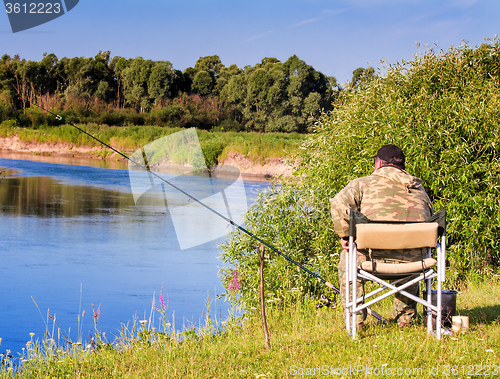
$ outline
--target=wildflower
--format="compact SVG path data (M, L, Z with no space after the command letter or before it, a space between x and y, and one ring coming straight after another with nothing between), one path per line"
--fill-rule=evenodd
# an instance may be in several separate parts
M160 295L160 305L162 309L165 307L165 303L162 292Z
M100 316L100 304L97 311L96 312L92 303L92 307L93 313L94 321L97 322Z
M168 297L167 299L167 303L165 303L165 300L163 294L163 284L162 287L161 292L159 297L160 305L160 309L156 308L157 311L161 312L165 312L165 311L168 307Z
M238 271L234 271L233 274L232 279L229 283L228 285L228 289L232 292L235 293L241 288L241 284L238 280Z

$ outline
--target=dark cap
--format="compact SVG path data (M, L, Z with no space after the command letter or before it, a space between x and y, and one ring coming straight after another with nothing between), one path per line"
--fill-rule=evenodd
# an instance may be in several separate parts
M378 151L376 155L371 158L378 158L390 164L394 164L400 166L404 169L405 167L405 156L401 149L395 145L389 144L381 147Z

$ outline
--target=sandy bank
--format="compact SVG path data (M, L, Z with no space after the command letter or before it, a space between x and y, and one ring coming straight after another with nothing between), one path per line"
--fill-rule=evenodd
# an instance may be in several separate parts
M0 152L3 154L21 154L25 156L68 158L96 159L110 161L122 160L119 155L115 153L105 156L106 151L100 147L78 146L68 143L42 143L28 142L21 140L16 136L6 137L0 137ZM287 177L292 175L292 168L285 162L286 158L266 158L263 164L257 162L253 162L245 156L239 153L230 153L224 161L218 163L220 164L233 166L238 168L245 178L265 179L276 178L282 175ZM132 152L123 152L129 154Z

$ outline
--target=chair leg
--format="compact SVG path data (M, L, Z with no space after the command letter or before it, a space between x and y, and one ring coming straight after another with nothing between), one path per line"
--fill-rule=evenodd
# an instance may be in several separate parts
M350 307L348 307L348 305L350 297L349 288L350 288L349 281L350 271L350 266L349 262L351 254L351 243L350 245L349 252L346 254L345 259L345 307L344 311L345 321L345 327L348 333L351 334L350 329Z
M432 334L433 330L432 325L432 312L431 308L427 307L427 329L428 333ZM427 283L426 287L427 291L427 302L431 304L432 295L431 290L432 292L431 279L427 279Z
M351 289L352 297L351 320L352 338L355 339L357 331L357 310L356 312L357 304L357 250L354 246L350 259L350 269L352 285Z
M438 252L438 266L437 270L438 274L437 279L437 304L436 331L436 335L437 339L441 339L441 335L442 305L442 284L444 264L444 258L442 252L442 246L438 246L437 250Z

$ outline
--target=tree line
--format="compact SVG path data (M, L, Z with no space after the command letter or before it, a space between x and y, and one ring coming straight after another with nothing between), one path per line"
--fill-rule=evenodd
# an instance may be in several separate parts
M44 124L55 125L59 122L48 116L35 105L60 113L66 121L80 123L94 123L120 126L125 125L153 125L241 131L280 132L310 132L315 121L322 111L330 111L335 98L341 90L335 78L324 75L294 55L282 62L275 58L265 58L257 65L240 68L233 64L228 67L224 66L217 55L200 57L194 66L181 71L174 68L169 61L155 61L138 57L128 59L100 51L95 57L58 58L55 54L45 54L40 62L3 55L0 62L0 122L8 120L14 125L25 126ZM373 74L373 70L359 68L353 72L353 81L359 81L365 73Z

